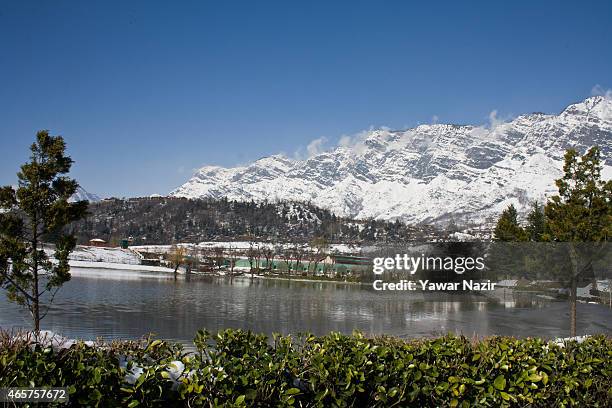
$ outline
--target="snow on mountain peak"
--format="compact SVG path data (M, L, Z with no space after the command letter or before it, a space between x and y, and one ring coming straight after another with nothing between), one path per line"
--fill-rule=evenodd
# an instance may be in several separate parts
M82 201L96 202L101 201L101 199L98 195L91 193L87 192L86 190L81 187L78 187L77 191L74 193L70 199L71 202Z
M508 203L513 203L521 210L527 210L530 200L545 198L555 192L554 180L561 175L563 153L571 146L582 152L594 145L600 145L605 162L603 175L612 174L612 100L603 96L595 96L569 106L557 115L537 113L522 115L508 122L492 120L491 126L478 126L443 124L420 125L407 130L373 129L351 138L343 137L336 148L315 154L304 160L292 159L279 155L265 157L245 166L230 168L207 166L197 171L189 181L174 191L170 195L190 198L209 197L242 200L282 200L310 202L344 216L357 218L400 219L409 222L448 222L451 218L458 222L491 222Z
M612 121L612 99L606 96L600 95L590 97L581 102L569 105L560 115L576 116L580 116L608 121Z

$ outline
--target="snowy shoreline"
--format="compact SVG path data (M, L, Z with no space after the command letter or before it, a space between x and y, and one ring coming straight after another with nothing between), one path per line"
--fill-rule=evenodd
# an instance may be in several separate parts
M130 249L103 247L84 246L78 245L70 255L69 261L73 274L78 275L87 275L88 273L78 269L85 269L112 270L132 272L174 273L174 269L160 266L141 265L142 256L138 253ZM53 259L53 248L46 248L45 250L49 256Z
M72 260L68 262L71 266L71 272L74 272L72 268L83 269L100 269L124 271L147 272L151 272L174 273L174 269L163 267L143 265L133 264L128 264L107 262L85 261L74 261Z

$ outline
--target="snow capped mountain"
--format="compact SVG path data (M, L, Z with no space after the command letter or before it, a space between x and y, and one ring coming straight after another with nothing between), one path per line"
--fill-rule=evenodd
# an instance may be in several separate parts
M78 187L77 191L74 193L70 199L70 201L76 202L77 201L81 201L85 200L91 202L96 202L101 201L101 199L98 195L90 193L85 190L81 187Z
M493 123L489 126L464 126L445 124L423 125L411 129L398 131L383 129L373 130L351 139L344 138L338 147L300 161L279 155L262 158L246 166L230 168L206 166L197 171L189 181L172 192L172 196L192 198L208 197L238 200L288 200L310 202L342 216L358 218L399 219L409 222L446 222L453 218L456 222L492 222L507 205L513 203L523 212L535 198L541 200L557 192L553 181L561 175L564 151L572 146L582 153L594 144L600 146L604 163L603 177L609 179L612 175L612 100L600 95L569 106L558 115L537 113L522 115L507 123Z

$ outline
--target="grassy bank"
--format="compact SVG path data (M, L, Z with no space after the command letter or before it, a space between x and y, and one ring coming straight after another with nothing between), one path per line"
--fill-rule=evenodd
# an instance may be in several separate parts
M351 276L347 277L335 276L332 277L323 275L298 275L276 274L266 274L262 276L267 279L287 280L296 281L302 281L307 282L311 281L316 282L330 282L343 283L362 284L360 276ZM249 272L243 276L250 277Z
M273 338L238 330L226 330L213 335L200 330L195 337L196 353L187 354L177 345L158 340L145 340L137 342L98 343L94 345L79 343L64 347L59 344L37 344L31 340L3 334L0 339L0 387L49 386L68 386L71 406L261 406L364 406L450 406L517 406L597 406L612 406L612 339L604 336L591 337L581 342L550 343L540 339L521 339L493 337L475 341L463 337L447 336L433 339L405 341L390 337L367 338L358 333L351 336L334 333L324 336L277 336Z

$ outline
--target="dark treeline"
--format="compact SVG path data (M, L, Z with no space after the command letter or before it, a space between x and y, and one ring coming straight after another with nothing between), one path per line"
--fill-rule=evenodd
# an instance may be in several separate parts
M223 199L192 199L161 197L146 198L110 199L90 204L88 217L71 225L70 232L75 234L79 243L84 243L93 238L101 238L113 244L124 238L133 237L133 245L154 244L167 244L181 242L199 242L209 240L234 240L243 239L306 242L316 237L324 237L330 242L406 242L424 240L440 234L430 226L410 226L398 221L390 222L372 220L358 221L338 217L332 213L308 203L288 202L240 202Z

